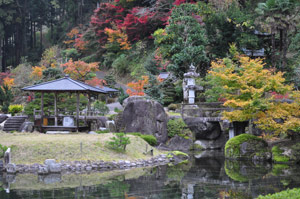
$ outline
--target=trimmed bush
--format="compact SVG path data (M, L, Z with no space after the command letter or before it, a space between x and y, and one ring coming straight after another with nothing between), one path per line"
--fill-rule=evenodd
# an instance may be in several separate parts
M12 114L13 117L16 113L21 113L23 110L23 105L17 104L13 105L10 105L8 108L8 113Z
M146 141L146 142L152 146L153 146L157 145L157 141L156 137L155 137L152 135L141 135L140 137Z
M184 121L180 118L181 119L173 119L168 121L167 125L168 137L172 138L173 137L176 135L178 135L182 137L184 137L186 133L185 132L185 128L186 130L187 126Z
M138 132L133 132L135 133L128 133L128 134L140 137L144 140L149 144L152 146L158 145L157 144L157 140L155 136L151 135L145 135Z
M168 105L168 110L176 111L175 110L177 109L177 105L175 104L172 104Z

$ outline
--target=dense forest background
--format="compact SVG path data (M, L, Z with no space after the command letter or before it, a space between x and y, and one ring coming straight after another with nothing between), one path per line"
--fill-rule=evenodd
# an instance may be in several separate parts
M300 60L299 51L300 35L299 31L300 21L300 6L297 0L162 0L109 0L105 1L93 0L2 0L0 4L0 36L1 82L7 76L14 77L14 87L20 87L38 81L44 81L61 76L62 71L61 66L73 68L80 63L86 64L87 72L91 72L89 63L97 63L100 70L109 71L112 76L106 77L106 83L113 83L117 77L127 77L128 81L137 80L143 81L143 76L147 74L148 94L158 99L161 95L155 91L157 83L156 75L163 71L172 71L179 80L192 62L203 78L212 61L230 56L230 45L235 45L237 51L253 58L261 57L270 69L285 72L286 83L294 83L296 90L300 85ZM178 98L176 82L169 82L159 86L160 88L173 86L174 90L169 90L169 95L174 95ZM88 74L84 80L93 79ZM23 71L21 78L18 72Z

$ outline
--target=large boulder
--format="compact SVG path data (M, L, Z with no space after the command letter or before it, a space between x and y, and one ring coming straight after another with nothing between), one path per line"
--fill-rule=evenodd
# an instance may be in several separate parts
M255 161L271 160L271 154L268 148L268 145L264 140L253 135L247 134L242 134L232 138L228 141L227 142L225 146L225 157L231 159L249 159Z
M218 138L213 140L201 139L195 141L194 144L194 148L197 149L207 150L212 149L222 149L224 147L227 140L226 136L222 133Z
M177 135L176 134L173 138L172 137L168 143L168 148L171 150L188 151L192 149L193 147L193 140L184 138Z
M220 124L218 123L220 122L208 122L204 120L200 117L186 117L188 118L184 118L184 120L189 129L195 134L195 137L198 141L198 139L210 140L214 140L218 138L221 134L222 133Z
M34 130L34 123L32 122L24 122L19 129L19 132L33 132Z
M123 104L122 104L124 108L131 102L133 102L142 100L146 100L147 99L143 96L131 96L127 98L123 101Z
M154 100L138 100L136 101L132 101L127 104L123 112L122 117L122 121L124 128L125 132L139 132L143 134L154 135L157 139L158 143L163 143L167 141L167 127L168 117L162 105Z

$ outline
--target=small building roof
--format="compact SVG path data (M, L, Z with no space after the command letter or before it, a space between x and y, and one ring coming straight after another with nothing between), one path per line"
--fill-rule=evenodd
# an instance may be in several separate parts
M162 72L159 74L159 78L163 79L167 79L169 77L170 73L168 72Z
M101 87L99 88L107 92L119 92L119 90L108 87L102 86L104 87Z
M64 92L62 91L71 92L86 92L103 93L107 93L107 91L106 91L101 88L94 87L89 85L82 82L71 79L67 74L64 78L59 79L42 83L40 84L30 86L22 88L22 90L27 91L46 92Z
M257 57L261 57L265 56L265 50L264 48L256 50L252 50L244 48L242 48L242 50L246 55L252 57L250 56Z

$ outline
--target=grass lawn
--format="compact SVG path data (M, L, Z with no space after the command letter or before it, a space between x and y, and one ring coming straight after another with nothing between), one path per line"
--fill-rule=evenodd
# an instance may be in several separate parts
M93 135L83 133L73 134L59 134L53 135L37 133L5 133L0 131L0 144L12 147L12 162L18 164L24 164L43 163L45 159L55 159L58 161L92 160L101 160L105 161L122 160L127 160L148 159L152 156L143 154L148 148L148 151L152 148L154 149L154 156L164 153L152 147L149 144L139 137L131 135L129 135L131 143L126 148L126 152L116 152L106 147L106 143L113 135L112 133ZM82 146L82 152L81 149L81 144Z

